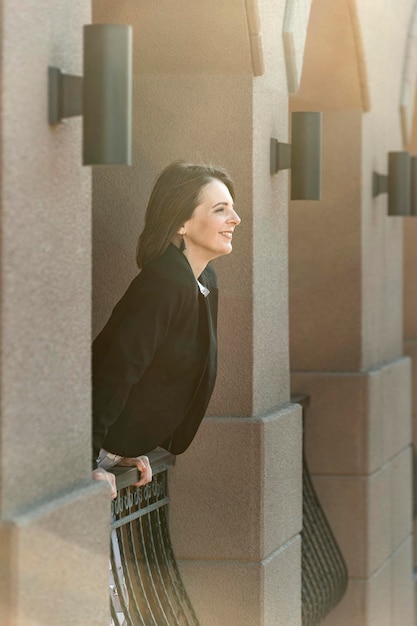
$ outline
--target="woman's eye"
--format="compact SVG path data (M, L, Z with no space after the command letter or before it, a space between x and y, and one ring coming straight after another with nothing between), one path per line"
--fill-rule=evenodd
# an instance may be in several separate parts
M216 213L221 212L225 211L224 210L224 207L218 207L215 211Z

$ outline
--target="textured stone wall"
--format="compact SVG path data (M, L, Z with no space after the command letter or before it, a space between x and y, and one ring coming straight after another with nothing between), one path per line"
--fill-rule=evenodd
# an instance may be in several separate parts
M403 219L387 217L387 195L372 199L372 171L387 174L387 152L402 149L400 106L400 85L412 3L371 3L313 0L300 91L291 98L291 110L324 110L323 191L321 203L292 202L290 208L290 355L293 391L308 393L312 400L306 416L306 453L316 487L346 561L350 578L346 597L323 622L328 626L363 626L376 623L390 626L414 624L412 561L411 365L403 350Z
M82 26L91 19L89 2L83 0L56 2L3 1L0 16L2 45L0 113L1 126L0 341L1 398L0 403L0 583L1 587L0 622L6 626L104 624L108 618L108 542L109 506L107 489L91 484L90 421L91 265L91 171L81 165L81 118L70 120L55 127L48 126L47 65L55 65L70 73L82 74Z

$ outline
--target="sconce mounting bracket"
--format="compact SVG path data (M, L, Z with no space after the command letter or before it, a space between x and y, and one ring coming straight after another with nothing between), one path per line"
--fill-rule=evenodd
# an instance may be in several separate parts
M83 111L83 77L63 73L59 68L53 67L48 67L48 120L49 124L55 124L66 118L81 115Z
M290 169L291 167L291 144L279 142L276 138L270 138L270 168L271 174L274 174L281 170Z
M374 171L373 173L372 186L372 197L376 197L381 194L388 192L388 176L386 175L380 174Z

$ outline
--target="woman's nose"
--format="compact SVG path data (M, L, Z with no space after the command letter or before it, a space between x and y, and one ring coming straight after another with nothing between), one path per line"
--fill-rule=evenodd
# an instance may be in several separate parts
M228 220L238 225L241 223L241 219L234 209L232 209L232 214Z

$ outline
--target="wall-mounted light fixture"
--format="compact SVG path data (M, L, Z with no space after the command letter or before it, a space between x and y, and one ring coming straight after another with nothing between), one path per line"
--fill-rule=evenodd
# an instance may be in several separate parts
M291 169L291 200L321 200L321 180L322 158L321 154L322 134L322 114L318 112L293 112L292 116L291 131L291 144L283 143L272 137L270 141L270 170L272 175L281 170Z
M411 216L417 216L417 156L411 156L411 183L410 212Z
M83 115L83 165L106 164L131 164L132 60L132 27L128 25L117 25L102 24L84 26L84 62L83 77L63 74L59 68L49 67L49 103L48 118L49 124L55 124L68 117L79 115Z
M388 175L383 175L373 171L372 190L373 198L383 193L388 193L388 216L405 216L410 215L411 183L411 161L410 154L404 151L388 152Z

